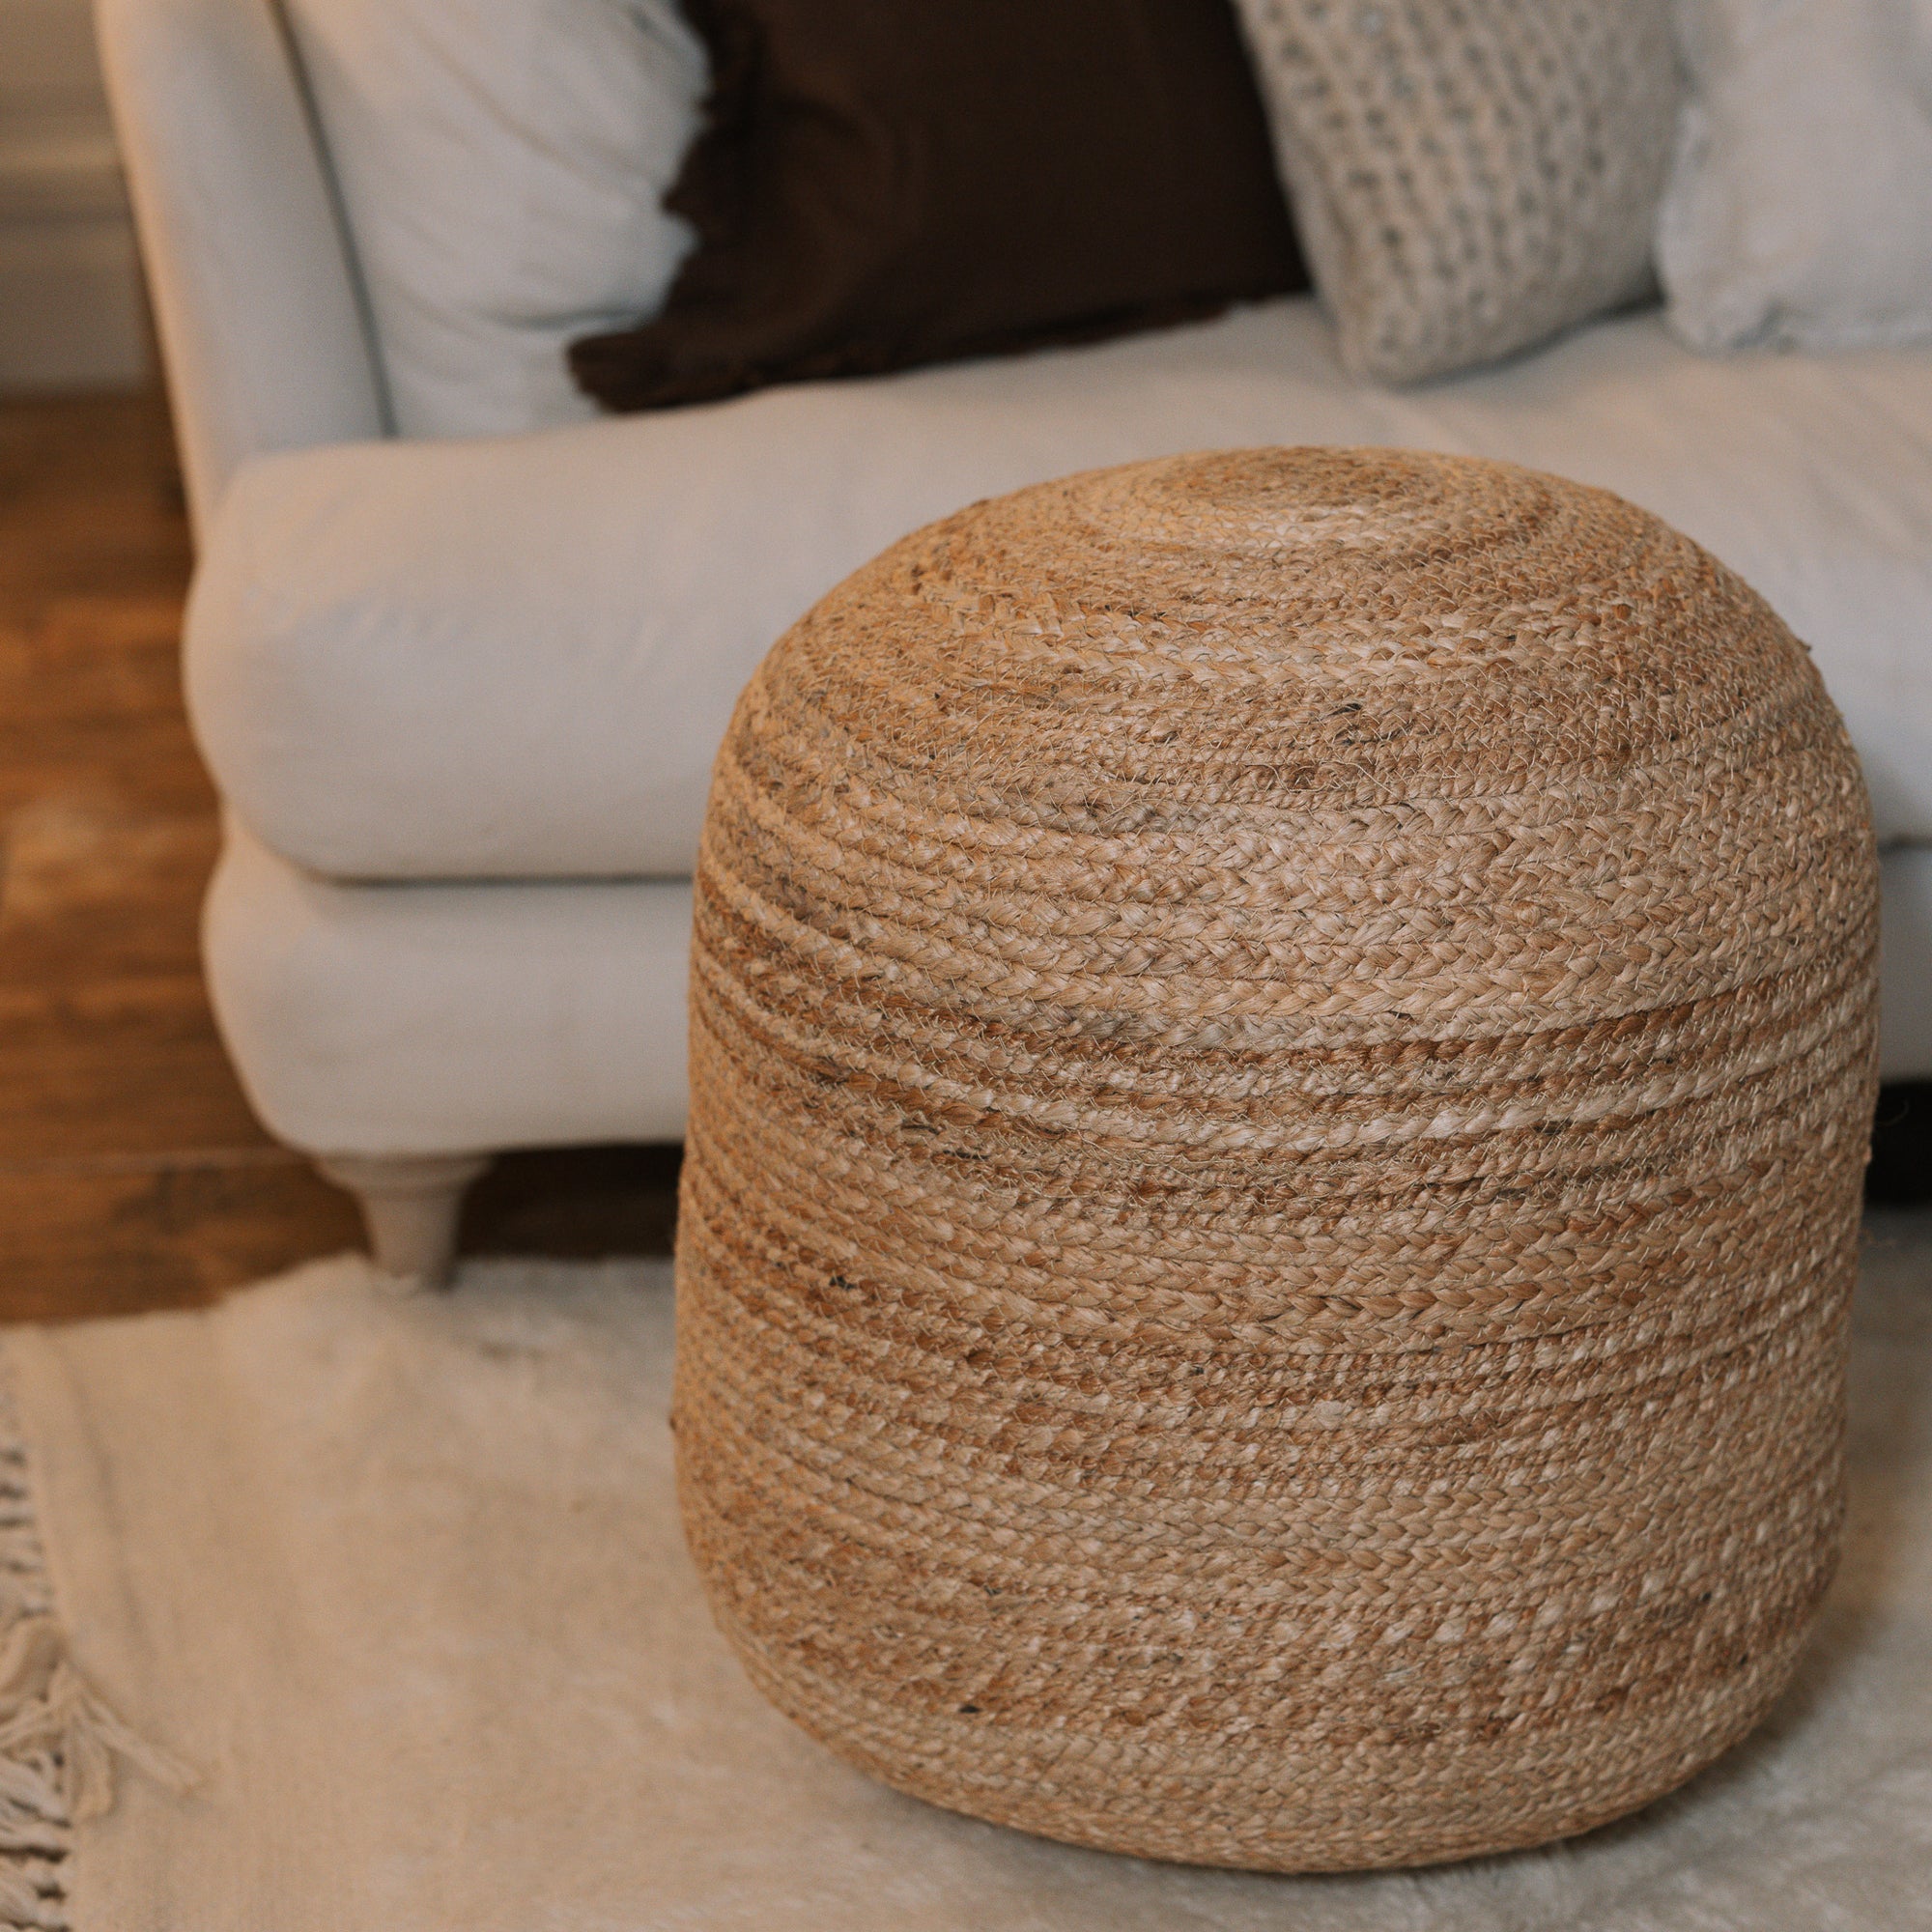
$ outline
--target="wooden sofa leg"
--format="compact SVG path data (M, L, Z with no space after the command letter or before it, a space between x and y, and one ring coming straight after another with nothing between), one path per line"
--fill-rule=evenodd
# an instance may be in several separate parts
M335 1155L318 1157L316 1164L325 1177L353 1194L359 1203L368 1232L375 1268L401 1290L443 1285L450 1275L459 1214L466 1189L491 1165L489 1154L388 1157Z

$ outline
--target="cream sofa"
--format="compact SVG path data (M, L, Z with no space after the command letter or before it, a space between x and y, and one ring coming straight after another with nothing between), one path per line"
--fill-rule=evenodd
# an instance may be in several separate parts
M492 439L409 442L388 435L380 366L324 155L268 0L100 0L100 31L171 383L200 557L186 634L187 683L196 730L228 807L228 840L206 911L206 965L224 1037L263 1121L363 1195L382 1260L400 1274L440 1267L461 1187L497 1149L680 1136L685 1107L683 984L691 867L712 753L736 692L775 635L833 582L901 532L966 501L1056 473L1193 447L1278 442L1401 443L1501 456L1613 488L1688 530L1757 584L1811 646L1864 758L1886 848L1885 1070L1932 1075L1932 354L1700 360L1674 344L1654 313L1606 321L1512 366L1404 394L1356 387L1341 375L1320 308L1295 298L1107 345L861 382L784 388L716 406Z

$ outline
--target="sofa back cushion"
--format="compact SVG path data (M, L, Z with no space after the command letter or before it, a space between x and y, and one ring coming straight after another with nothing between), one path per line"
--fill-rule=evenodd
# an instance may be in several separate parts
M1932 340L1932 0L1680 0L1680 23L1691 87L1658 228L1659 266L1673 328L1690 347L1712 352L1767 344L1816 352Z
M659 306L692 236L662 205L695 129L706 79L704 53L671 0L285 0L365 284L397 431L411 438L510 433L579 419L594 412L569 382L564 346L586 329L629 324Z

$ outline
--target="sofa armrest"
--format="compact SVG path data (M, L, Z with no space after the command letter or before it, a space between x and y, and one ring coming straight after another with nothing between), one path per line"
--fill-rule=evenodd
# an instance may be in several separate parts
M510 438L394 439L274 453L242 464L209 526L186 616L184 655L189 710L200 746L223 794L274 852L335 880L689 875L713 752L740 688L779 629L827 582L806 558L787 571L759 558L757 518L774 521L768 494L739 505L694 412L681 420L599 422Z
M198 533L205 528L232 472L244 459L263 452L385 435L387 424L379 370L339 213L282 23L270 0L96 0L99 38L170 384L191 514Z
M898 535L963 501L1037 478L1092 448L1110 456L1133 431L1106 412L1077 437L1042 408L940 405L953 435L891 377L872 384L792 385L709 408L645 413L501 438L393 439L265 454L240 468L209 527L185 623L185 685L196 736L223 795L271 851L335 880L690 876L714 757L740 690L779 633L838 581ZM1004 392L1009 374L996 366L965 375Z

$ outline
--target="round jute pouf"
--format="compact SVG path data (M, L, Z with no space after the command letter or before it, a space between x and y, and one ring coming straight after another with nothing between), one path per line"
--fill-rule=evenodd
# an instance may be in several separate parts
M1083 475L970 508L907 539L848 580L781 639L745 694L718 760L696 881L691 1120L679 1232L677 1451L688 1537L721 1625L766 1694L844 1758L936 1804L1082 1844L1218 1865L1314 1870L1457 1859L1581 1831L1674 1787L1750 1727L1783 1685L1833 1568L1838 1526L1845 1332L1874 1076L1876 858L1858 765L1806 655L1758 597L1690 541L1614 497L1508 466L1398 452L1300 449L1209 454Z

